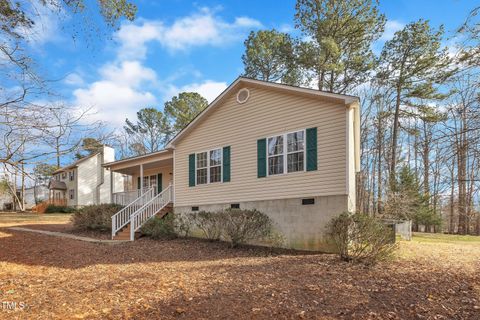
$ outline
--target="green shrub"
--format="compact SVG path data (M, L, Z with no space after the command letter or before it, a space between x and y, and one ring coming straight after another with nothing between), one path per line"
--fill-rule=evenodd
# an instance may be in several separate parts
M72 221L75 229L80 230L84 230L88 229L90 230L111 231L111 217L120 210L122 209L122 206L115 204L102 204L100 205L92 205L86 206L77 211L72 217Z
M175 232L176 232L178 236L184 237L188 237L190 234L191 229L193 224L193 218L192 214L186 213L175 213L174 216L174 224Z
M222 234L223 229L223 225L224 220L222 218L222 212L211 212L201 211L193 216L193 221L195 226L201 230L206 238L215 241L220 239Z
M221 214L222 218L223 234L230 243L233 248L241 244L247 243L252 240L262 240L271 235L272 229L272 220L265 214L256 210L231 209L227 209Z
M141 228L140 231L141 233L150 237L154 239L175 238L176 236L174 225L174 218L175 220L174 214L170 213L165 216L161 218L161 217L156 216L147 221Z
M77 211L75 208L67 206L48 205L46 209L45 208L45 213L73 213Z
M348 261L361 262L369 265L386 259L390 257L397 247L392 238L392 229L385 225L380 221L374 217L364 214L357 214L343 213L335 218L329 223L328 232L342 260Z

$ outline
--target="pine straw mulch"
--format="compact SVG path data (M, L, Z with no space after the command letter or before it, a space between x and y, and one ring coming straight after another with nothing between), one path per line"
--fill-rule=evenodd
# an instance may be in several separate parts
M480 319L480 246L475 244L461 245L434 245L419 243L402 243L400 257L393 262L380 264L370 269L357 265L340 262L334 255L305 253L290 251L275 251L259 248L229 249L226 244L189 239L179 239L167 241L154 241L143 238L135 242L112 245L98 244L10 230L3 227L0 231L0 301L26 302L28 308L14 311L0 310L0 318L11 319L120 319L284 319Z

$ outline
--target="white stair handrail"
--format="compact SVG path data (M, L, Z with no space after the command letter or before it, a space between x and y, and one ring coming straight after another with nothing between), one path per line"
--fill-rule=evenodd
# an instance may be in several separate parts
M140 208L150 201L154 196L154 187L145 190L140 196L123 208L118 212L112 216L112 240L116 233L120 230L126 225L130 222L131 216Z
M155 215L168 204L173 201L173 188L170 183L169 186L136 211L131 217L130 222L130 240L134 241L134 235L137 230L146 222Z

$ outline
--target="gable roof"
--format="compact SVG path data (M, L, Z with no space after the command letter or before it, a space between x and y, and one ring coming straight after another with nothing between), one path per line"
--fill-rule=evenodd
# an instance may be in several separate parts
M84 157L76 161L69 165L58 169L53 172L53 174L55 174L66 171L67 170L75 168L81 163L101 153L103 151L99 151L99 152L94 153Z
M262 88L282 92L287 92L303 96L311 97L340 102L346 106L359 102L359 98L355 96L327 92L314 89L295 86L259 80L243 77L239 77L229 86L211 103L201 112L167 144L167 148L173 148L176 142L177 142L189 132L204 118L209 114L229 96L229 93L237 89L247 86L255 88Z

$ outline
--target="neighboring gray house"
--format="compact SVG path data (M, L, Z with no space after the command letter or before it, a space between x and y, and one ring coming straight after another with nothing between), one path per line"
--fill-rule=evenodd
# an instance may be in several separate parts
M107 170L102 165L109 162L115 161L115 153L113 148L104 145L101 151L85 157L68 166L56 170L53 174L53 178L49 184L49 198L52 202L65 204L69 206L80 206L105 203L110 203L113 189L123 191L123 175L119 173L115 173Z

